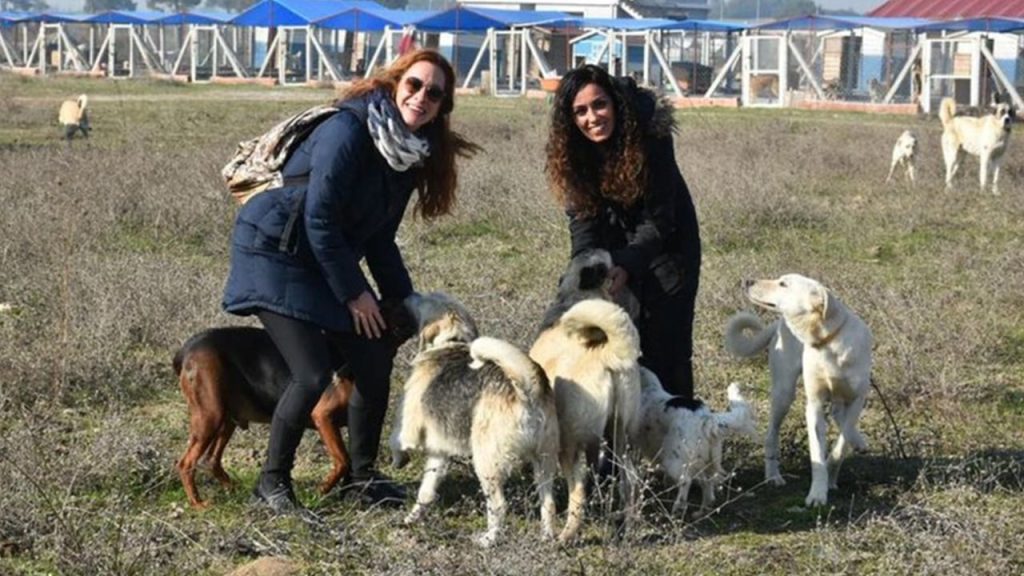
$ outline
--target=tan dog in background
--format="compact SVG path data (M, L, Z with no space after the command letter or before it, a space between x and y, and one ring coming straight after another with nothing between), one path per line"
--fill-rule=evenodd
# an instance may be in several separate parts
M990 171L992 176L992 193L998 195L998 182L1001 164L1007 148L1015 111L1011 106L1005 103L997 103L995 112L978 118L966 116L956 116L956 102L951 98L944 98L940 105L939 116L943 126L942 148L946 169L946 189L951 187L953 178L959 168L964 152L979 157L979 173L980 188L984 191Z
M74 137L75 133L80 131L84 137L88 137L90 129L87 111L88 99L87 94L80 94L76 100L67 100L62 102L59 112L58 120L64 131L64 138L69 141Z
M886 179L886 183L890 182L897 167L902 166L905 170L906 177L912 184L915 183L915 167L916 153L918 140L916 134L910 130L905 130L898 138L893 148L890 170Z

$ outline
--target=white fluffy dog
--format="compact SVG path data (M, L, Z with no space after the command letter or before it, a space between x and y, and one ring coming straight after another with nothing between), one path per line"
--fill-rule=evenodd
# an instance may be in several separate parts
M739 385L733 382L727 389L730 408L727 412L712 413L700 400L688 400L668 394L654 373L641 366L642 390L640 426L636 443L645 459L657 464L660 470L678 486L678 492L672 510L674 514L685 515L691 484L695 481L700 484L702 492L701 514L707 512L714 501L717 489L726 476L721 463L724 440L735 433L752 437L756 433L754 416L749 403L742 397Z
M765 327L755 315L741 312L731 318L726 329L726 349L739 357L750 357L767 348L772 381L771 412L765 443L765 480L778 485L785 484L779 469L779 432L781 424L794 399L797 379L802 375L806 397L806 417L812 473L812 483L805 502L808 507L826 504L828 488L835 488L840 465L852 449L866 449L866 444L857 427L869 391L872 359L872 334L867 325L819 282L797 274L787 274L777 279L746 282L746 295L755 304L781 314L782 318ZM825 406L829 402L840 434L826 460L827 426ZM749 330L755 333L749 337L744 333Z
M426 453L425 469L415 505L405 519L406 525L422 520L437 496L437 488L447 471L450 457L471 457L473 467L487 501L487 530L476 539L484 547L494 544L503 529L506 507L503 484L522 463L531 462L541 501L541 520L543 537L554 537L555 504L552 489L556 472L559 445L554 394L543 371L518 348L501 340L476 336L476 325L459 302L441 294L413 295L405 300L419 324L420 349L413 361L413 369L405 385L398 419L391 440L394 463L398 468L407 463L407 450L420 450Z
M585 500L588 456L594 461L606 432L612 437L612 452L620 464L616 467L627 521L630 517L633 499L631 480L635 474L627 450L627 438L636 436L640 402L639 337L636 329L625 310L614 303L599 299L586 299L575 304L542 331L530 351L530 357L541 365L554 387L560 438L560 464L569 485L569 501L566 523L558 538L561 543L575 538L582 524Z
M942 148L946 169L945 181L947 189L952 186L952 180L960 166L964 151L979 158L979 175L980 187L984 192L990 172L992 177L992 193L998 194L998 183L1001 164L1007 149L1012 125L1015 113L1014 109L1006 103L998 103L994 113L977 118L966 116L956 116L956 102L951 98L945 98L940 103L939 116L943 126Z
M59 112L58 119L65 132L64 136L66 140L70 141L76 133L80 131L84 137L88 137L90 128L87 111L88 99L87 94L80 94L76 100L67 100L62 102Z
M893 148L892 153L890 170L886 179L886 183L890 182L897 167L903 167L907 178L913 184L915 181L915 165L918 140L916 134L910 130L905 130L898 138Z

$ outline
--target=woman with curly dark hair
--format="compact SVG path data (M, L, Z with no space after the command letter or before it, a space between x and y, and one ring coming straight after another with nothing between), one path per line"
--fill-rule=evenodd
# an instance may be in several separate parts
M385 326L376 294L359 266L364 259L382 298L401 300L414 290L395 237L413 192L417 191L416 212L428 219L449 213L454 206L457 180L456 156L470 156L480 148L451 130L449 117L454 105L455 75L450 63L436 51L418 50L407 53L372 78L357 82L335 106L339 110L323 121L291 153L283 169L284 185L253 196L238 213L232 238L231 267L222 303L227 312L258 317L289 366L293 379L278 402L273 415L267 456L253 497L274 512L308 514L295 497L291 476L296 450L313 407L332 380L332 346L338 345L355 377L355 388L348 406L349 451L351 464L345 486L371 503L402 501L404 492L374 467L388 403L394 348L381 338Z
M670 394L693 398L692 327L700 273L701 251L698 224L693 202L674 155L672 106L648 90L639 88L631 78L613 79L603 68L587 64L564 75L554 98L547 149L547 176L557 199L568 213L572 257L588 249L604 249L612 253L611 290L614 295L627 285L641 302L641 312L636 321L641 340L641 363L653 371Z

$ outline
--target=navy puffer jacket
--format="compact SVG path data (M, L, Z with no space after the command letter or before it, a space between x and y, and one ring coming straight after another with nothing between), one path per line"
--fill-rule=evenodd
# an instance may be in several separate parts
M346 302L371 289L358 264L364 257L383 298L403 298L412 292L412 284L394 238L415 185L415 167L403 173L393 170L374 146L366 124L368 99L388 96L378 92L347 101L338 112L320 124L294 152L284 167L285 187L266 191L250 199L239 211L232 236L231 265L222 303L227 312L246 316L262 309L314 323L331 331L351 332L353 324Z

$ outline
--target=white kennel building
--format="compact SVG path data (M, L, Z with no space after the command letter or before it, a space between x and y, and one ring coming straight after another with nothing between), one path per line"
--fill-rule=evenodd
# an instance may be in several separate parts
M994 91L1009 95L1018 108L1024 108L1024 102L1020 94L1024 81L1024 20L1004 18L973 18L934 23L918 28L922 33L918 47L923 69L923 77L921 107L926 112L933 111L941 98L951 96L959 103L977 107L988 105Z

